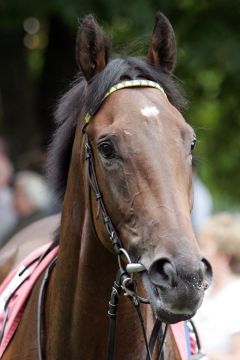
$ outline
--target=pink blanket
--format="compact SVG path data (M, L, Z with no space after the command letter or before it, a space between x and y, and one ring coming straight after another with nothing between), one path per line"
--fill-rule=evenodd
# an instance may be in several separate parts
M50 263L57 255L59 247L56 247L50 252L39 262L39 259L45 252L48 248L50 244L46 244L33 252L22 261L8 276L0 286L0 331L5 330L2 333L2 339L0 345L0 359L2 356L17 328L21 319L25 306L27 300L35 283ZM182 360L187 360L188 354L184 322L180 322L171 326ZM3 325L6 320L6 326ZM7 308L9 312L5 312Z
M40 262L38 261L40 257L48 248L50 244L46 244L33 252L28 256L9 274L0 287L0 331L3 331L4 321L6 321L6 325L4 331L1 335L2 339L0 345L0 358L1 358L13 335L20 322L22 314L24 310L25 304L30 294L33 287L37 280L51 262L56 256L58 252L58 246L56 247L43 258ZM8 313L6 313L6 309L8 309Z
M173 333L176 343L178 347L179 352L182 360L187 360L188 358L188 352L186 338L185 327L185 323L183 322L178 322L180 323L173 324L171 325L171 329Z

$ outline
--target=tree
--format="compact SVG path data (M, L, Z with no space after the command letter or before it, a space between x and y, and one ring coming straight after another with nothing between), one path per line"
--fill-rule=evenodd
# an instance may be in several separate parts
M106 0L67 0L29 1L21 2L14 0L1 3L0 37L3 53L1 57L0 76L2 115L0 122L1 129L10 139L13 145L13 154L16 162L22 165L20 152L28 151L38 144L46 143L52 128L52 115L56 100L73 77L75 72L74 57L74 42L78 19L90 12L94 13L114 42L115 53L124 43L127 50L144 53L152 28L154 15L158 9L160 3L155 0L120 1L112 0L111 4ZM238 139L240 124L240 117L238 109L240 47L239 18L235 0L203 0L197 3L193 0L161 0L161 9L170 19L176 32L179 51L176 74L182 81L191 106L184 116L196 130L199 141L197 155L203 159L200 169L201 175L210 187L216 199L238 203L240 198L240 190L238 186L240 178L239 165L240 143ZM46 45L29 50L24 47L22 40L25 35L22 24L29 17L36 17L40 22L40 29L37 33ZM18 142L18 136L22 132L22 138ZM134 39L134 47L129 45ZM31 141L24 141L24 139L34 139Z

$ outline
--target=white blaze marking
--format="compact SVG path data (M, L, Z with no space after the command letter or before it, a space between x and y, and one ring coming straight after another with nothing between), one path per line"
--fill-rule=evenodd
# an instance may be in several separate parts
M147 117L156 116L159 114L159 110L154 106L151 107L147 106L143 108L142 107L141 112L142 114Z

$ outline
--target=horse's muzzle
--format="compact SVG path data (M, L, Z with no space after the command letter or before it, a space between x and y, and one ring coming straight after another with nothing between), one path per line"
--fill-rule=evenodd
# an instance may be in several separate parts
M206 259L201 259L190 266L186 258L186 262L176 263L167 258L158 258L151 265L148 272L143 274L143 282L149 297L150 302L157 317L164 322L173 323L191 318L192 318L203 301L204 292L210 285L212 277L212 267Z

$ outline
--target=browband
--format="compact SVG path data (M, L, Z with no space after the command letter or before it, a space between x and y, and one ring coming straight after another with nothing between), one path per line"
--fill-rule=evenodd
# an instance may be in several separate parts
M101 103L110 95L114 92L121 89L125 88L134 87L150 87L155 88L159 90L166 96L166 94L164 90L159 84L155 82L150 80L146 80L138 79L139 80L134 80L124 81L117 84L111 87L109 90L105 95ZM85 117L85 121L87 125L88 124L94 114L87 113Z

